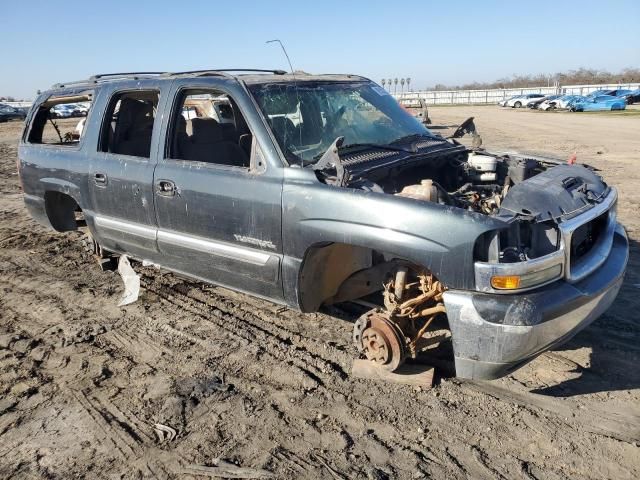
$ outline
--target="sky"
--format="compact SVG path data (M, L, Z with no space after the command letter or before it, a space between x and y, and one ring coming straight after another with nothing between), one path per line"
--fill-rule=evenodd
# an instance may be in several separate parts
M278 37L285 45L295 69L315 73L352 73L364 75L379 83L383 77L411 77L412 89L422 89L438 84L452 85L495 80L517 74L553 73L583 67L615 71L640 65L640 0L503 2L458 0L454 2L418 0L390 1L320 0L316 1L190 0L173 1L67 0L61 2L33 0L0 0L3 36L0 42L0 94L30 99L54 83L81 79L97 73L131 71L178 71L211 68L289 68L279 45L264 42Z

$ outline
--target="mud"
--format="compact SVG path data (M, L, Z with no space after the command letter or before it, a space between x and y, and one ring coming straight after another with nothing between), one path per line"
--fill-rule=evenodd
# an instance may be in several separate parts
M640 117L591 117L588 122L485 107L431 109L433 118L452 123L473 114L486 144L508 149L518 144L535 152L569 154L578 149L578 159L598 166L607 180L621 188L619 214L629 231L632 247L629 271L617 302L601 319L560 349L543 355L509 377L493 382L472 382L443 378L430 390L351 379L349 372L354 352L350 342L352 315L345 307L307 316L254 298L136 265L144 286L137 303L117 308L123 287L116 273L100 271L83 250L78 234L56 234L36 225L25 212L15 169L19 123L0 124L0 478L198 478L189 465L216 465L221 459L245 468L270 470L277 478L435 478L540 479L640 477L640 332L640 253L638 247L640 193L637 189ZM176 430L176 439L159 438L153 427L158 423Z

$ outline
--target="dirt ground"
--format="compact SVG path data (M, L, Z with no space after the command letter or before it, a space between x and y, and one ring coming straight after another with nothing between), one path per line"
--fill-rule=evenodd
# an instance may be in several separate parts
M196 478L189 465L213 465L220 459L248 468L268 470L277 478L448 479L640 479L640 251L637 243L640 239L640 116L541 113L492 107L432 107L434 122L452 124L474 115L486 147L559 154L563 159L577 151L578 160L599 167L607 181L620 187L619 215L631 234L632 250L626 281L614 306L600 319L560 349L545 354L507 378L487 383L443 379L431 390L352 379L349 373L353 355L350 316L339 308L320 314L303 315L260 300L138 266L144 289L140 301L125 307L116 307L123 289L117 273L102 272L83 252L76 234L57 234L34 224L25 211L16 173L16 146L21 124L0 124L0 478ZM178 431L174 441L159 442L152 427L158 422Z

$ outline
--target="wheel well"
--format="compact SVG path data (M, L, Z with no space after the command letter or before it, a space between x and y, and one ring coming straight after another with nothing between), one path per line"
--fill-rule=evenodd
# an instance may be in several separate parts
M81 210L77 202L70 196L66 194L54 191L47 191L44 196L46 213L52 228L60 232L77 230L78 224L76 217L75 212Z
M299 303L303 312L316 312L321 305L337 303L357 299L378 291L382 290L384 279L400 265L407 262L397 255L378 251L371 248L342 243L327 243L311 246L306 252L299 275L298 286Z

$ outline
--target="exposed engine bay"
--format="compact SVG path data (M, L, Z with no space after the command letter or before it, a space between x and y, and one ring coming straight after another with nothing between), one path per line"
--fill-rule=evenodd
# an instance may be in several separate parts
M497 155L481 150L471 151L457 148L445 154L430 157L426 161L400 162L379 168L373 168L364 172L351 171L348 156L345 161L340 157L336 176L328 175L321 177L326 183L377 192L390 194L452 206L489 215L496 214L510 188L560 163L552 160L525 157L518 155Z
M546 170L547 166L534 159L514 158L507 156L500 157L484 153L471 152L466 155L460 155L446 160L444 164L432 165L422 171L406 171L379 184L386 193L444 204L490 215L497 213L505 196L512 186ZM420 175L420 183L407 183L415 179L415 175Z
M499 233L479 240L476 255L478 260L499 263L519 262L541 257L557 250L560 243L559 222L602 198L608 191L608 187L589 166L573 165L554 159L516 154L494 154L482 149L468 149L457 143L441 139L441 143L427 145L430 151L423 155L417 153L406 159L393 160L394 152L345 152L338 157L339 144L318 172L319 178L326 183L450 206L504 220L507 227ZM585 234L583 247L587 248L595 242L602 226L596 221ZM327 163L335 168L326 169Z

